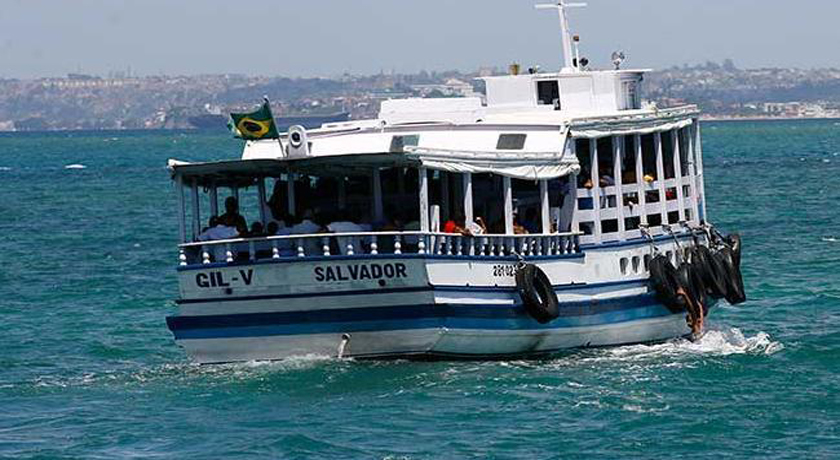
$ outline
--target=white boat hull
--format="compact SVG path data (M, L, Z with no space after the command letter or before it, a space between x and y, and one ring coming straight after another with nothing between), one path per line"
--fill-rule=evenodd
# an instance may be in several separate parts
M168 318L169 328L194 361L207 363L284 359L291 356L312 355L370 358L404 357L481 358L544 354L572 348L608 346L659 341L690 334L684 313L673 313L657 302L649 287L643 261L650 248L641 242L600 250L594 248L575 255L529 259L548 274L560 301L560 317L544 326L529 317L520 303L513 274L516 260L511 258L477 258L406 255L314 258L251 264L212 264L180 270L181 294L179 315ZM674 250L667 241L659 244L662 251Z

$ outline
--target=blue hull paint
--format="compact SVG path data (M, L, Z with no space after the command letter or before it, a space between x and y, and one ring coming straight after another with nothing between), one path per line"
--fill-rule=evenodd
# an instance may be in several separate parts
M521 306L437 304L319 310L290 312L199 316L176 316L167 318L168 325L177 340L221 338L387 331L438 328L473 330L533 331L617 324L639 320L667 317L673 314L655 300L651 294L596 301L586 301L561 304L559 318L545 325L540 324L527 315Z

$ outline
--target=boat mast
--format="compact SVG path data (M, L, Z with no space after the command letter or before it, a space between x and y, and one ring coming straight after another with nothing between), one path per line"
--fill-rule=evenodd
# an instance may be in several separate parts
M565 8L584 7L588 5L585 3L569 3L564 0L558 0L556 4L538 4L534 7L538 9L557 9L559 16L560 27L562 43L564 64L562 72L574 72L579 71L579 63L575 62L573 58L572 47L572 39L568 21L568 17Z

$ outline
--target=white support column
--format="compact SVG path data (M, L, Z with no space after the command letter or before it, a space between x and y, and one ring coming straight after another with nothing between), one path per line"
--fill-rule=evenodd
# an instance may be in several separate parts
M616 192L616 213L618 224L619 240L626 240L626 234L625 236L626 229L624 207L623 180L623 166L624 149L623 136L612 136L611 140L613 149L614 177Z
M567 192L573 201L568 204L564 202L564 207L569 206L570 215L566 212L563 213L563 217L568 216L571 220L569 228L574 232L580 232L579 207L578 184L578 174L573 174L569 176L569 182ZM577 158L577 142L573 139L569 139L568 145L570 150L569 154L571 158Z
M648 223L647 215L646 192L647 184L644 179L643 153L642 146L642 137L638 134L634 134L634 144L636 163L636 180L638 187L638 205L641 211L640 218L640 223L644 225Z
M346 209L346 177L343 176L338 178L338 208L342 210Z
M210 189L210 211L212 216L219 216L218 207L218 191L217 187L214 182Z
M419 186L419 201L420 223L420 230L423 232L429 232L430 230L429 207L428 186L428 170L424 167L419 167L419 176L418 180Z
M201 232L199 197L198 191L199 187L197 180L194 180L191 188L192 198L192 218L193 238L197 238L197 237Z
M449 179L449 172L439 171L440 182L441 202L441 220L445 221L452 218L452 214L450 206Z
M676 187L676 194L679 205L678 208L680 222L686 220L684 200L682 171L679 134L679 128L671 132L673 159L673 165L675 173Z
M593 214L594 218L593 229L593 239L596 244L601 243L602 239L602 232L600 211L601 205L601 193L598 157L599 153L597 147L597 139L589 139L589 149L591 169L590 173L592 184L593 206Z
M564 212L561 213L561 219L570 219L568 220L561 220L561 222L564 226L569 225L570 230L574 232L580 232L579 217L578 179L578 174L571 174L569 177L569 182L567 188L568 197L573 200L570 204L564 201ZM560 232L563 232L562 227Z
M660 198L660 213L663 226L668 223L667 212L667 206L665 182L664 162L662 145L661 132L656 132L654 135L654 141L656 156L657 177L657 181Z
M372 172L373 198L373 216L375 222L381 222L383 219L383 200L381 182L381 174L379 168L375 167Z
M503 175L504 210L505 226L505 234L510 235L514 234L513 209L513 202L512 193L511 178Z
M182 176L178 175L177 174L175 183L179 213L179 237L181 243L187 243L186 232L186 207L185 202L183 180Z
M267 226L266 205L266 195L265 178L261 176L258 180L258 193L259 205L260 221L262 222L263 226Z
M548 189L548 180L539 180L541 212L541 228L543 234L551 234L551 227L550 204Z
M707 213L705 197L705 179L703 163L703 156L702 145L701 128L699 124L699 119L694 119L693 128L695 144L695 159L697 171L697 181L698 197L700 205L700 214L698 217L705 221L707 220Z
M693 136L694 130L693 132L694 124L684 128L685 135L684 139L687 144L687 156L689 163L688 174L689 172L689 178L687 182L691 188L691 205L693 222L699 223L700 219L699 208L699 193L697 168L695 150L695 144Z
M472 174L468 172L462 174L463 194L463 207L465 219L465 223L468 224L475 221L473 202Z
M296 179L295 174L290 172L291 173L287 173L287 206L289 215L296 216L295 201L296 203L295 194L295 181Z

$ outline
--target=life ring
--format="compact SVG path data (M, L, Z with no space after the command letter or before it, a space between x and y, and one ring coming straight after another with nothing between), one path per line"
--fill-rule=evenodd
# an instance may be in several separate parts
M716 299L722 298L726 295L727 285L725 279L726 273L725 269L718 260L713 255L712 251L706 246L699 245L692 248L691 252L692 262L696 269L702 277L703 282L706 294Z
M559 311L558 298L548 277L540 268L532 264L526 264L516 272L516 280L518 291L528 314L541 324L545 324L559 317Z
M736 263L734 253L729 247L724 247L714 254L724 268L727 287L725 298L731 305L736 305L745 302L746 298L742 275L739 267Z
M668 258L661 254L657 254L649 263L650 277L653 287L659 301L667 307L672 313L679 313L686 310L686 303L684 298L677 293L680 287L679 276L676 269Z

